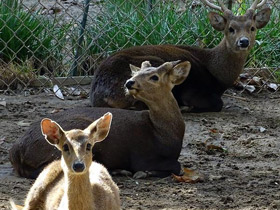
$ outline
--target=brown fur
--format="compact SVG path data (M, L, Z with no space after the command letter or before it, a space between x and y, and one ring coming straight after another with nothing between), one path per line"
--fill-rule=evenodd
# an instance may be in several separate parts
M189 76L184 83L175 87L173 91L176 99L180 105L191 107L193 112L218 111L222 109L223 103L221 97L224 91L228 88L232 86L242 71L248 55L255 42L256 31L266 25L269 20L271 11L267 8L260 11L256 14L250 8L244 16L234 16L230 11L226 11L223 15L213 12L209 13L210 23L215 29L224 33L224 37L220 44L212 49L203 49L189 46L173 45L151 45L134 47L122 50L105 59L95 72L92 82L90 97L92 105L96 107L109 107L122 108L141 107L138 102L130 96L125 95L123 89L123 84L130 76L129 63L138 66L145 60L149 60L153 66L158 66L165 62L175 60L190 61L192 65L191 71ZM249 43L248 47L240 47L240 40L245 37ZM235 32L229 32L232 28Z
M110 170L115 170L122 169L135 173L139 171L150 171L152 176L167 176L172 173L179 174L181 169L178 159L181 150L183 137L185 130L185 125L177 103L171 91L174 86L183 82L189 72L190 66L190 62L183 62L178 64L169 62L159 67L143 66L139 72L134 72L131 78L134 82L134 86L138 89L128 91L130 95L144 102L149 108L149 110L139 111L105 108L78 107L64 112L60 112L52 115L51 118L68 130L75 128L84 129L89 123L98 118L108 111L112 113L114 117L110 131L106 140L97 144L93 147L93 159L101 163ZM10 159L17 172L22 176L32 178L36 177L46 164L52 161L60 156L59 151L55 149L45 141L40 133L39 122L32 125L22 138L20 138L10 151ZM150 77L157 75L158 81L151 80Z
M91 149L86 149L87 144L93 144L104 139L107 135L110 127L111 118L108 114L91 124L88 128L81 130L76 129L64 132L58 124L53 121L46 119L42 120L42 131L49 143L55 145L58 149L62 151L62 159L52 162L42 171L30 190L26 199L23 210L32 210L36 209L45 210L53 210L57 209L66 210L75 210L79 209L84 210L115 210L120 209L119 191L117 186L111 178L107 170L100 164L92 161L92 154ZM74 165L78 162L84 164L85 167L83 171L75 171ZM101 121L107 121L105 127L99 127ZM14 210L20 208L11 203ZM66 144L70 150L66 151L64 148ZM100 137L100 132L104 134Z

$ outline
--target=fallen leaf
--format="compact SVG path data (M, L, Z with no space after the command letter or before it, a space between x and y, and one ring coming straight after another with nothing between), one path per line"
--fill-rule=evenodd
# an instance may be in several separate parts
M254 76L254 77L246 82L247 84L255 86L260 86L261 85L261 81L262 81L260 77Z
M53 90L53 91L58 98L64 100L64 97L61 91L57 85L54 85Z
M259 129L260 132L262 133L266 131L266 129L265 128L261 126Z
M240 79L242 80L246 80L250 78L250 75L247 73L244 73L240 74Z
M181 182L192 183L192 184L204 181L204 176L196 171L192 170L193 169L184 168L183 171L184 169L184 174L182 176L178 176L174 174L172 174L173 179L178 182Z
M261 82L261 78L256 76L255 76L251 79L255 81L253 82L260 83Z
M213 133L218 133L218 130L216 129L210 129L210 132Z
M274 83L268 83L267 86L268 88L274 90L272 91L276 91L278 89L278 85Z
M206 148L207 151L214 150L222 152L225 152L226 150L220 146L215 145L211 144L212 145L207 145Z
M248 92L252 93L257 89L252 85L245 85L243 86L245 90L250 91Z
M7 104L6 101L0 101L0 105L6 107Z
M83 99L84 99L88 98L88 94L85 92L81 92L80 98Z
M51 114L56 113L57 113L61 111L61 109L59 107L58 109L54 109L49 113L53 113Z
M68 91L71 95L76 96L80 96L81 95L81 91L78 89L73 87L69 87L71 88L68 88Z
M4 137L0 139L0 145L4 143L5 139L5 137Z

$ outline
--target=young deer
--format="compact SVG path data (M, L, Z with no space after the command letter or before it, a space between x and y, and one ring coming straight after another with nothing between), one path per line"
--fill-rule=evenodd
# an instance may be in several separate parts
M54 161L45 168L39 176L30 190L26 199L25 206L21 209L28 210L32 210L36 209L45 210L53 210L57 209L64 210L116 210L120 209L119 189L112 179L107 170L102 165L92 161L92 148L95 143L103 141L106 137L110 129L112 114L108 113L91 124L85 130L75 129L66 132L56 122L46 118L42 120L41 125L42 132L49 144L53 145L61 151L62 155L61 160ZM20 209L11 202L13 209ZM33 154L35 159L36 154Z
M181 150L185 129L185 125L178 105L171 91L174 86L182 83L188 75L191 65L186 61L181 63L175 62L167 62L158 67L151 67L150 62L143 62L141 69L131 65L133 73L133 77L127 81L125 85L129 94L145 103L149 108L149 110L140 111L119 109L105 108L79 107L54 114L50 117L67 129L79 128L82 129L91 121L106 112L111 112L114 116L110 132L106 140L95 145L93 149L94 160L101 163L110 170L117 170L121 169L129 171L133 173L135 178L145 178L147 175L164 177L172 173L179 174L181 169L178 159ZM14 145L10 151L10 159L15 169L21 176L28 177L35 177L46 164L52 161L59 156L59 152L44 142L39 134L40 130L38 123L34 123L31 127L21 139Z
M224 33L224 37L218 46L212 49L203 49L189 46L171 45L158 45L138 46L122 50L105 59L96 71L91 86L91 102L94 107L113 107L117 108L144 107L130 96L126 96L123 92L122 85L130 76L129 64L138 65L145 60L149 60L153 66L158 66L165 62L173 60L191 61L192 66L189 77L180 85L173 89L174 95L179 105L188 106L192 112L219 111L222 109L223 103L221 96L227 88L231 87L242 71L247 57L255 42L256 31L266 25L270 18L271 11L269 8L263 9L254 15L256 9L265 4L265 0L258 4L258 0L255 0L244 16L236 16L219 0L221 7L215 5L206 0L201 0L207 5L214 9L219 10L223 15L213 12L209 13L210 23L215 29Z

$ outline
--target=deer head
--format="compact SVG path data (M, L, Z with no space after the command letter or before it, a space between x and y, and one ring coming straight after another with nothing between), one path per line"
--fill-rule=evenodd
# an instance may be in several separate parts
M41 121L41 131L48 143L57 147L62 153L62 162L63 168L67 170L71 173L81 174L89 170L92 160L92 148L94 144L103 140L107 137L110 129L112 117L112 113L106 113L104 116L98 119L91 124L84 130L74 129L69 131L65 131L61 128L59 124L54 121L50 119L46 118Z
M126 81L125 86L127 89L128 93L137 99L142 101L146 103L153 102L160 102L165 96L167 94L171 93L172 88L176 85L180 84L185 80L189 73L191 66L190 62L186 61L179 64L180 61L169 62L165 62L165 63L158 67L152 67L149 61L144 61L141 66L141 68L131 65L130 66L132 73L132 78Z
M211 24L216 30L224 32L226 44L227 48L234 52L246 51L250 50L253 46L255 42L255 38L257 29L263 28L268 22L271 14L271 9L267 8L261 10L255 14L256 9L259 8L265 4L266 0L262 0L258 5L258 0L255 0L251 6L244 15L240 16L235 16L232 11L227 8L221 0L217 0L221 6L218 6L212 3L207 0L201 0L204 4L210 7L223 13L222 15L215 12L210 12L208 16Z

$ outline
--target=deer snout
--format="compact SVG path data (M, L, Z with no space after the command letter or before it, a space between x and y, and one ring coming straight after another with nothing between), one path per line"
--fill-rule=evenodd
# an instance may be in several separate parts
M246 37L241 37L238 42L237 44L239 46L237 47L246 48L248 47L250 43L249 44L249 39Z
M125 87L128 89L132 89L132 87L135 83L136 82L132 80L128 80L125 84Z
M72 167L75 172L83 172L85 168L85 167L84 163L79 162L75 162Z

